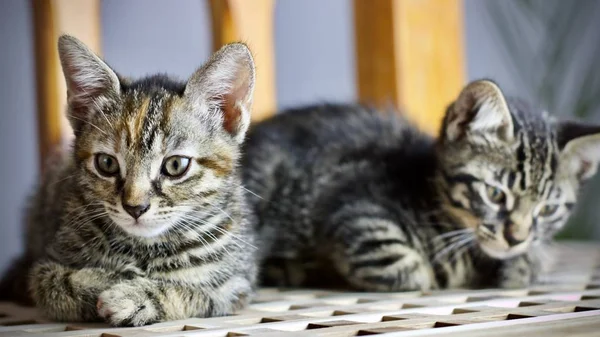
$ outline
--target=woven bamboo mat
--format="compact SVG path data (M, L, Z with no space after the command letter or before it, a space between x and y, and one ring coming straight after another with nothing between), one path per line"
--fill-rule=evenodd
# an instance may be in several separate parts
M71 324L50 322L40 317L34 309L18 307L8 303L0 303L0 336L69 336L73 337L168 336L355 336L382 334L404 336L425 336L429 335L460 336L600 336L600 245L570 243L557 245L555 263L541 284L526 289L510 290L489 289L485 290L458 290L427 292L381 293L357 293L311 290L262 289L257 298L247 309L232 316L203 319L196 318L156 324L138 328L113 328L100 324Z

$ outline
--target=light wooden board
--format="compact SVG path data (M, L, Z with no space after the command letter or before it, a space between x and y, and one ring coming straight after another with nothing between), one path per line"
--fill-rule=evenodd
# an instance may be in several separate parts
M358 85L358 95L361 101L385 107L394 105L399 109L422 129L431 134L437 134L445 110L458 94L465 81L464 59L463 0L354 0L354 11L356 42Z
M259 121L268 117L276 112L275 66L274 43L274 0L210 0L213 37L213 50L218 50L223 44L240 41L245 42L252 51L256 65L256 80L253 104L252 121Z
M232 316L166 322L138 328L111 328L103 324L53 323L39 316L35 309L18 307L8 303L0 303L0 336L112 337L117 336L302 336L351 336L377 334L404 336L504 336L597 336L600 328L600 246L591 244L570 243L556 246L558 259L541 283L526 289L503 290L497 289L468 290L464 289L426 292L380 293L356 293L327 290L261 289L257 297L248 308Z
M100 54L100 0L31 0L33 16L36 63L39 147L41 169L45 169L45 162L51 152L61 145L67 145L73 136L64 111L66 104L66 85L58 57L57 46L58 35L65 33L73 35L81 40L97 53Z

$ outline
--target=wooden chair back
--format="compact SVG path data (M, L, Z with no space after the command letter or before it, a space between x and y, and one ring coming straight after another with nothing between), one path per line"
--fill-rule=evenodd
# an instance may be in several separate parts
M357 64L357 96L360 101L382 105L393 104L424 130L432 134L436 134L446 107L458 93L464 82L465 76L464 65L463 0L353 0ZM101 37L100 0L32 0L34 16L38 106L39 146L42 166L51 150L71 137L71 131L63 112L66 100L66 89L56 49L56 42L59 34L68 33L77 37L87 44L96 52L101 54ZM213 46L215 50L225 43L242 40L249 44L254 53L258 69L253 111L253 121L259 121L275 113L277 107L275 75L274 16L275 0L208 0L212 22Z

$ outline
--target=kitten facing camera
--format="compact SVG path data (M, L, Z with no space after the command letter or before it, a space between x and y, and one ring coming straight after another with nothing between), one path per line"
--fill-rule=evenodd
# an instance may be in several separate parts
M224 46L185 82L178 82L160 74L134 81L121 77L77 39L61 35L58 45L60 58L68 89L68 117L76 136L71 153L65 154L48 170L27 211L26 252L8 273L2 284L2 294L27 299L30 295L37 307L49 318L62 321L91 321L104 320L116 326L137 326L168 320L225 315L245 306L252 295L256 277L254 238L237 166L241 154L240 147L249 124L255 74L253 58L245 45L237 43ZM30 291L24 295L25 281Z
M576 202L581 185L595 174L600 156L600 127L570 122L560 122L518 100L506 98L497 85L489 80L471 82L448 109L438 139L425 135L393 112L384 112L358 105L321 105L291 110L261 123L250 131L243 160L245 185L263 198L249 198L258 218L260 234L268 245L263 248L263 283L270 285L349 286L356 289L372 291L422 290L458 287L524 287L535 281L546 264L542 251L566 222Z

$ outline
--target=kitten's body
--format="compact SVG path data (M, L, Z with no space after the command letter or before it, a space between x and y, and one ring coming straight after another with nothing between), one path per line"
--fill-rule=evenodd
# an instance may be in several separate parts
M133 316L120 318L119 325L140 325L139 321L146 323L183 318L199 315L207 317L231 313L246 304L253 290L256 272L253 253L253 235L245 213L246 207L236 174L232 174L221 189L203 204L198 205L197 210L213 211L157 237L143 238L130 236L104 216L101 205L93 205L94 198L88 196L84 185L78 179L78 167L69 157L65 161L49 173L30 207L26 244L28 261L49 261L35 267L31 285L39 306L45 308L50 316L63 321L93 321L99 318L96 306L100 294L119 282L120 286L112 287L113 291L123 291L113 298L114 306L128 305L135 311L139 303L126 303L129 296L136 296L142 305L157 307L157 314L147 313L147 319ZM175 308L158 309L170 304ZM132 293L125 294L127 286ZM169 288L169 284L178 286Z
M478 231L483 217L501 218L498 212L480 212L475 209L477 197L468 179L481 174L478 169L494 171L501 176L500 167L504 165L508 174L509 168L526 162L528 172L543 172L544 157L530 160L532 154L555 149L556 143L551 137L547 143L539 141L527 149L527 157L514 160L500 145L489 139L485 147L470 145L468 150L452 148L453 144L443 144L421 133L401 118L356 105L323 105L288 111L258 125L251 130L245 147L244 178L247 187L261 197L248 196L258 217L261 236L265 242L263 279L267 285L349 285L355 288L374 291L405 290L467 286L490 286L513 287L527 285L540 269L539 261L533 259L535 247L530 247L527 254L508 253L502 258L494 258L484 252L476 242L483 242L488 234ZM547 128L549 121L541 114L532 114L515 105L511 105L516 133L524 132L528 138L542 140L555 132ZM514 191L514 195L524 200L543 198L535 190L535 185L556 175L532 175L523 191ZM557 184L572 203L579 183L570 177L559 177ZM555 233L555 228L547 227L535 241L536 246ZM476 164L467 175L460 171L471 161ZM471 199L472 205L461 204L464 198ZM566 218L566 212L559 220L560 226Z
M26 251L19 268L31 275L27 282L35 304L50 318L63 321L93 321L104 319L114 325L143 325L159 321L230 314L247 303L252 294L256 276L254 238L237 167L241 142L247 121L254 77L251 57L245 45L226 46L218 53L186 83L180 83L163 76L155 76L136 81L119 78L105 64L78 41L64 36L60 42L61 59L69 87L69 115L76 135L72 152L57 159L49 169L27 212ZM12 274L2 286L24 289L24 284L14 284L23 275ZM228 95L230 90L236 91L222 103L219 95Z
M439 211L441 204L437 178L438 167L432 138L418 132L405 122L392 114L384 115L364 107L323 105L310 107L300 111L289 111L251 130L247 143L244 166L246 187L262 197L249 196L259 214L260 237L272 247L261 249L266 252L266 268L263 275L267 284L321 286L328 273L335 273L338 268L352 274L351 268L383 268L395 259L407 258L407 276L389 274L391 284L363 288L371 290L411 289L463 285L477 277L470 254L464 254L449 263L441 263L437 269L438 275L434 277L434 265L428 261L440 247L434 246L430 239L449 230L460 229L462 225L436 226L434 224L451 224L453 220L450 215ZM364 253L349 257L334 258L336 246L342 242ZM385 252L379 259L373 250ZM357 222L354 228L348 221Z

